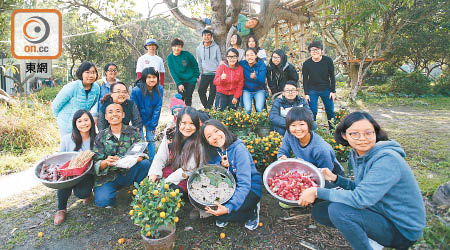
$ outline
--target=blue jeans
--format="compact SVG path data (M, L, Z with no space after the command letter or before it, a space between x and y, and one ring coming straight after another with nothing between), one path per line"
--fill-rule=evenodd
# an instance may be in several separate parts
M114 181L108 182L98 187L94 187L95 199L95 204L99 207L113 206L116 202L116 198L117 192L122 187L131 185L135 182L139 182L143 180L147 176L150 165L150 160L143 160L136 164L124 175L117 174L117 175Z
M144 125L141 126L140 132L141 136L144 141L148 142L148 154L151 161L153 160L155 153L155 139L154 141L155 135L155 130L150 130ZM144 126L146 132L144 138Z
M265 91L263 90L251 91L243 90L242 98L245 111L249 114L252 112L252 103L253 97L255 100L255 104L256 112L260 112L263 110L265 102Z
M314 204L312 210L312 217L319 223L328 226L337 228L351 245L353 249L362 250L372 250L372 248L369 244L368 237L386 247L401 249L407 249L415 243L415 241L411 241L405 238L397 229L390 220L378 213L368 209L357 209L342 203L338 203L326 201Z
M83 180L82 180L74 186L69 188L62 189L58 189L57 191L58 205L58 210L63 210L67 208L67 204L68 200L71 195L73 190L74 195L81 199L85 199L89 197L91 195L94 184L95 176L91 174L87 174L84 178Z
M256 195L253 191L250 191L240 208L236 211L223 215L217 217L217 220L221 222L244 222L251 218L254 214L256 212L254 212L258 202L260 201L260 197Z
M332 99L330 97L330 90L317 91L315 90L309 90L309 94L310 100L309 105L313 113L313 117L315 122L318 110L318 100L319 96L321 98L325 108L326 113L330 128L331 128L331 124L330 121L331 119L335 119L334 107L334 103Z

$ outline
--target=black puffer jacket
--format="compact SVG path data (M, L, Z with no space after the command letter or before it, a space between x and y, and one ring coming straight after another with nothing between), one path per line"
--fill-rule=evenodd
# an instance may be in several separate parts
M285 84L289 79L298 83L299 77L297 72L294 66L287 62L287 57L282 49L278 49L273 52L281 57L281 61L279 65L275 65L272 61L272 57L267 67L267 72L266 76L269 87L273 95L279 92L282 92Z

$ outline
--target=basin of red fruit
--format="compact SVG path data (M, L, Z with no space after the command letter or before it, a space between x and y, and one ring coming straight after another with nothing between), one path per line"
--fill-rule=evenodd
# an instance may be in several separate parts
M319 169L310 163L300 159L289 158L285 160L279 160L269 165L265 170L263 176L263 181L266 189L270 194L283 203L290 205L296 205L302 191L310 187L324 187L325 183L325 180Z

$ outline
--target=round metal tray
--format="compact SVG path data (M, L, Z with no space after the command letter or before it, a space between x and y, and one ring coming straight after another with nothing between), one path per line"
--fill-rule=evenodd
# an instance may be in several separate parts
M205 165L200 168L199 168L192 173L188 180L187 184L188 192L188 196L191 204L195 207L199 209L204 210L206 206L213 206L216 204L210 203L206 203L195 198L190 195L190 187L195 177L201 174L201 173L212 172L219 173L227 177L232 181L233 189L233 193L228 197L221 203L219 204L224 204L231 198L234 193L236 189L236 181L233 175L226 168L210 164L212 165Z
M319 169L312 164L306 161L300 159L288 158L289 159L275 161L266 168L263 175L263 182L266 189L271 195L280 201L286 204L295 206L299 203L296 201L288 200L283 198L279 196L275 193L271 191L267 182L268 179L273 177L276 173L284 169L293 170L302 170L311 175L315 182L321 187L325 187L325 180L322 174Z
M57 189L62 189L72 187L79 183L86 175L91 169L93 165L93 160L90 164L84 173L81 174L81 175L69 180L57 182L53 182L46 180L40 179L39 177L42 166L44 163L49 164L55 164L62 165L68 161L72 159L72 157L77 155L79 152L60 152L46 157L35 164L34 169L34 178L46 186L50 188Z

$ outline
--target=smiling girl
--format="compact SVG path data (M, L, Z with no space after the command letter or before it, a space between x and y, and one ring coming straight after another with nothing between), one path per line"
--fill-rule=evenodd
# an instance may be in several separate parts
M131 98L135 103L139 111L142 122L140 130L142 138L147 140L148 144L148 152L151 161L155 154L155 143L154 145L155 130L158 124L163 100L163 87L159 83L159 73L154 67L148 67L143 70L141 78L138 82L136 87L133 88ZM145 138L144 135L144 129L145 131Z
M216 226L221 227L225 227L230 222L245 222L245 227L250 230L254 230L258 227L259 219L259 203L261 196L261 176L255 166L251 155L241 139L237 139L221 122L211 119L204 123L201 131L202 143L205 149L206 159L208 163L220 165L227 168L232 173L236 180L236 189L230 200L223 205L216 203L217 209L206 207L206 212L216 216Z
M60 135L63 136L72 132L72 125L71 121L75 112L81 109L90 110L98 101L100 92L100 88L96 81L98 78L98 73L94 64L90 62L83 62L77 70L76 75L78 79L64 86L52 102L52 111L54 116L56 117Z
M341 176L336 175L327 169L321 169L325 179L334 182L345 190L314 188L306 189L301 195L298 204L304 206L313 203L317 197L326 201L315 204L312 210L312 217L321 224L337 228L351 245L353 249L373 249L369 242L369 238L386 247L398 249L407 249L419 239L425 226L425 210L421 192L409 165L404 159L405 153L398 143L392 140L388 140L388 136L370 114L363 112L354 112L345 117L337 127L335 133L335 138L338 143L353 147L350 153L349 162L353 165L355 179L351 180Z
M165 135L161 143L149 170L148 174L150 181L155 181L159 178L166 177L166 181L178 186L185 193L187 193L187 180L193 171L201 165L202 161L202 151L199 134L200 128L200 122L198 113L193 107L185 107L178 112L176 123L176 129L174 137L171 142Z
M92 150L94 146L94 141L96 134L94 120L91 114L86 110L79 110L75 112L72 120L73 130L71 134L68 134L62 137L61 140L59 152L67 152ZM58 210L54 217L54 225L59 225L64 222L67 209L67 202L73 191L74 195L83 200L83 204L86 204L92 201L92 190L94 183L94 176L87 173L83 180L73 187L57 190L58 206Z

